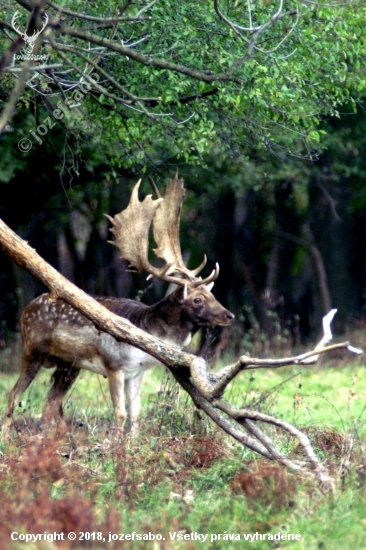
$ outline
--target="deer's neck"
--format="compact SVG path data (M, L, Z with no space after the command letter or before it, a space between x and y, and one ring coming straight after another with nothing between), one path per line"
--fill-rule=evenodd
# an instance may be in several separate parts
M137 327L178 347L183 347L189 344L192 334L198 329L185 312L184 307L176 301L170 295L156 304L149 306L137 301L127 299L109 298L96 298L106 307L118 315L126 318Z
M147 307L143 313L140 327L151 334L169 342L173 345L183 347L189 344L192 335L196 330L194 323L184 315L183 309L181 305L169 299L168 297L154 305Z

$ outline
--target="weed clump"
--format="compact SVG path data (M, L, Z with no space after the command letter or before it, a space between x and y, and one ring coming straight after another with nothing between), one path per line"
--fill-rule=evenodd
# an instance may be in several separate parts
M87 544L88 548L100 548L100 541L79 541L79 533L98 531L105 533L119 531L120 526L117 512L113 510L104 518L95 507L93 500L87 493L81 494L77 490L77 479L80 483L80 472L76 465L67 463L60 454L58 442L52 439L39 436L29 439L20 450L18 456L13 455L2 461L0 476L0 497L2 504L0 511L0 550L11 548L11 532L32 534L76 532L77 537L74 542L66 537L56 543L63 548L79 548ZM89 479L89 493L93 496L95 481ZM10 451L15 452L13 447Z
M288 499L293 499L296 489L296 485L295 481L286 469L277 464L274 464L261 461L253 461L248 463L246 469L236 473L231 483L231 488L234 494L244 494L249 503L255 503L265 507L282 508L290 504Z

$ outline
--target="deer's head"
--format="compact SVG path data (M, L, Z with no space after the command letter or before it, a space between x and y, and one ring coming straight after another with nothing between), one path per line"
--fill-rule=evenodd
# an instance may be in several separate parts
M211 292L212 287L219 274L219 268L218 264L209 276L205 278L199 276L207 261L206 256L200 266L192 270L188 269L183 260L179 239L179 224L181 207L185 193L184 182L176 175L169 183L164 198L159 198L155 200L149 195L141 202L138 197L138 192L141 180L134 186L128 207L123 211L112 218L108 216L113 226L111 230L115 238L114 244L119 250L123 258L130 262L130 267L139 272L145 272L149 274L149 278L154 276L164 281L178 285L178 289L172 294L172 300L181 301L183 315L192 316L196 325L227 325L234 319L234 315L223 307L214 297ZM156 267L151 264L148 258L148 235L151 224L156 245L154 253L166 263L161 267Z

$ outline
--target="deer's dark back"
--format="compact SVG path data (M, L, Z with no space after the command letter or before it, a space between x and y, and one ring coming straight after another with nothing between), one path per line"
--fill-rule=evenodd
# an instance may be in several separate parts
M49 294L44 294L34 300L23 310L20 321L24 349L23 354L21 375L11 394L7 414L8 424L12 417L14 406L42 366L48 368L56 367L53 377L53 385L48 395L45 413L46 421L63 416L62 401L64 396L76 379L82 368L107 377L117 420L123 427L126 417L124 394L126 398L128 415L133 428L136 426L140 408L140 393L143 377L147 369L157 364L157 360L138 349L124 343L116 341L112 336L97 329L92 322L62 300L52 300ZM219 303L205 286L195 288L179 287L176 291L151 307L130 299L101 297L96 298L101 304L114 313L127 319L136 326L180 349L189 344L192 335L200 326L227 325L235 317ZM5 433L9 429L5 419L4 428Z
M126 318L138 327L180 349L190 342L192 334L201 326L228 325L235 316L223 307L210 292L214 281L219 275L218 263L209 276L203 279L198 275L205 266L207 258L195 269L188 269L184 262L179 241L179 217L185 192L184 183L177 174L168 184L164 198L153 199L149 195L141 202L138 196L140 181L134 186L127 208L110 219L114 241L122 256L138 271L143 271L161 280L178 285L177 290L153 306L147 306L127 299L97 298L107 309ZM98 331L92 323L62 300L53 301L49 295L42 295L26 307L21 316L21 328L24 346L20 378L11 392L5 420L3 424L3 438L7 438L14 406L42 366L56 368L53 374L53 385L48 395L45 414L46 418L62 416L62 399L77 377L82 368L107 376L117 422L123 427L126 418L125 397L131 424L136 425L140 409L140 392L145 370L157 363L155 359L138 349L117 341L107 333ZM166 263L161 267L156 267L150 263L148 256L150 224L156 243L155 254Z

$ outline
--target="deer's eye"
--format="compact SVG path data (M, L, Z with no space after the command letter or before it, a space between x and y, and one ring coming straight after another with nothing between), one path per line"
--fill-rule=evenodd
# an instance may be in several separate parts
M197 306L198 305L202 304L202 298L198 297L197 296L194 300L194 302Z

